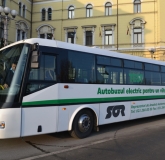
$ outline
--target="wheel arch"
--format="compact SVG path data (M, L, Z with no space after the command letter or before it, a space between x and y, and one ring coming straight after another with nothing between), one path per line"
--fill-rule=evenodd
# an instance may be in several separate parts
M89 110L90 110L93 115L94 119L94 126L98 126L98 116L99 112L98 114L95 109L92 107L87 105L83 105L85 106L82 106L76 109L71 116L69 123L68 131L69 129L69 131L72 130L72 126L74 119L78 112L82 111L80 110L86 110L84 109Z

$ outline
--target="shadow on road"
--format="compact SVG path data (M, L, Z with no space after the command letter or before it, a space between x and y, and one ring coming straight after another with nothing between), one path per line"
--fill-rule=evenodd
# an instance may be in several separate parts
M158 116L143 118L127 121L114 123L110 124L103 125L99 126L99 132L95 132L93 131L90 137L93 137L94 136L103 134L107 132L112 132L110 131L114 132L118 130L124 129L135 126L139 125L144 124L150 123L156 121L154 122L165 119L165 115L158 115ZM62 132L49 134L47 135L54 137L61 139L64 138L71 138L71 137L68 131L64 131L66 132Z

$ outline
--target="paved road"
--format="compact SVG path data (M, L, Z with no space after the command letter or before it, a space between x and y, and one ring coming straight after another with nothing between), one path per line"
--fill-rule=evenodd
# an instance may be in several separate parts
M21 139L22 138L16 139L0 140L0 160L19 160L17 159L26 160L30 160L34 159L43 160L56 160L71 159L82 160L93 159L98 160L102 159L107 160L111 159L118 160L144 160L142 159L148 160L153 159L164 160L165 136L165 115L160 116L124 122L101 126L100 128L100 132L95 132L89 137L81 140L77 139L71 138L67 132L28 137Z

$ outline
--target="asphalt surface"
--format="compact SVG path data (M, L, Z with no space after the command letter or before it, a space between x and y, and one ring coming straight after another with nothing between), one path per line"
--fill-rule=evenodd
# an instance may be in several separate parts
M111 159L116 160L161 160L165 159L164 155L165 149L165 115L135 120L131 121L116 123L108 125L100 126L100 132L93 132L90 137L83 139L75 139L70 137L70 135L66 132L51 134L36 136L14 139L0 140L0 160L30 160L34 159L41 160L84 160L93 159L98 160L102 159L107 160Z

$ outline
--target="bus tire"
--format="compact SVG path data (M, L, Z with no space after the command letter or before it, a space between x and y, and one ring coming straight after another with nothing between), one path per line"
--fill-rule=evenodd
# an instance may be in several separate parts
M70 131L70 135L75 138L79 138L80 139L85 138L89 136L93 128L94 123L93 116L92 112L90 110L84 109L80 111L79 111L75 117L72 125L72 130Z

